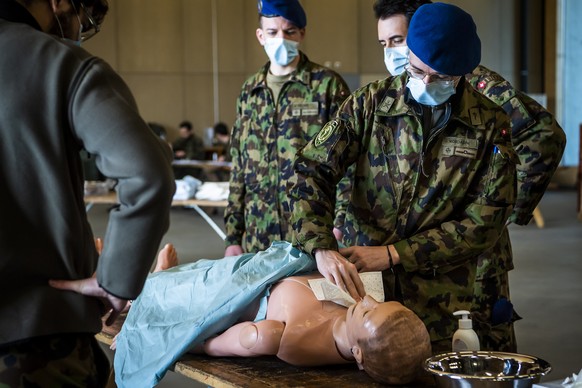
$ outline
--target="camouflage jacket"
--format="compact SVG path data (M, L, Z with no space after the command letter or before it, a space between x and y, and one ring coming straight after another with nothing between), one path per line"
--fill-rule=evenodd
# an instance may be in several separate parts
M237 117L233 130L230 150L232 159L229 201L225 214L227 245L242 245L245 252L254 252L268 248L273 240L291 240L290 210L288 188L294 184L295 177L292 165L296 152L308 142L336 112L349 93L348 85L336 72L313 63L302 53L297 70L290 80L283 85L277 101L273 101L273 96L266 83L266 77L269 67L269 63L244 83L237 104Z
M480 65L472 74L468 74L466 78L473 87L503 108L510 117L512 128L512 141L520 162L517 167L517 198L510 221L520 225L525 225L530 222L533 211L540 201L551 179L561 160L566 143L566 138L564 132L552 115L543 107L527 95L517 90L507 81L498 74Z
M447 109L445 122L423 132L421 107L409 95L406 88L407 74L371 83L352 94L341 107L336 119L326 124L317 136L298 154L295 165L298 179L291 191L293 202L292 222L295 232L294 243L310 254L315 248L336 249L337 245L332 233L335 185L352 164L356 164L353 190L346 217L348 245L377 246L393 244L401 258L401 264L395 267L394 272L384 271L385 291L389 299L399 299L423 319L433 340L451 337L457 324L452 312L462 309L471 310L478 255L495 244L511 212L515 197L515 170L516 156L511 144L510 121L502 109L479 94L465 82L461 82Z
M566 143L566 138L564 132L552 115L543 107L527 95L517 90L507 81L498 74L482 66L478 66L473 73L467 74L466 79L475 89L503 108L510 117L512 132L512 142L520 161L517 167L517 196L515 206L509 221L521 225L526 225L530 222L533 211L540 201L551 179L561 160ZM338 201L335 226L342 228L352 183L348 178L340 182L340 189L344 192L343 201Z

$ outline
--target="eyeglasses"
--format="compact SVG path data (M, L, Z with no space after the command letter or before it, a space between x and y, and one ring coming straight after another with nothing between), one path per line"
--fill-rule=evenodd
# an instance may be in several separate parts
M429 77L429 83L433 80L444 82L453 82L456 77L454 76L450 76L437 73L426 73L413 66L409 64L405 69L409 76L418 80L423 80L427 77Z
M80 6L84 13L89 23L90 24L86 26L84 23L81 27L81 41L84 42L90 39L100 31L100 26L95 20L92 15L81 1Z
M73 0L71 3L76 13L79 20L81 31L80 30L81 38L81 42L84 42L90 39L100 31L100 25L96 22L91 13L84 4L83 2L79 2L80 7L88 21L88 25L81 22L78 12L75 6L75 2Z

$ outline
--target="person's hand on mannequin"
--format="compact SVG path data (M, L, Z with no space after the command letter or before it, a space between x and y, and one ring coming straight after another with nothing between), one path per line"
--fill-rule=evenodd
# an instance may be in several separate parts
M347 292L357 301L361 299L365 294L364 286L355 265L351 263L337 251L320 249L315 249L315 257L317 264L318 271L328 280Z

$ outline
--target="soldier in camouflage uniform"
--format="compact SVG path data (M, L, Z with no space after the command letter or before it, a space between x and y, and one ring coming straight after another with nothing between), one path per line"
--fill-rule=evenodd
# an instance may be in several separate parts
M361 293L354 275L355 271L383 270L386 298L398 300L417 313L427 326L435 352L450 350L452 335L458 324L453 311L471 309L479 255L497 244L515 200L515 165L517 157L512 147L509 118L502 109L473 89L461 76L477 66L480 59L480 44L472 18L458 7L436 2L416 15L410 26L409 43L411 49L410 72L373 83L355 92L342 106L336 119L330 122L299 154L296 161L297 183L291 192L294 202L293 225L296 231L295 243L304 250L315 255L320 272L356 297ZM334 185L355 162L355 182L346 216L346 242L352 247L341 251L349 261L337 252L337 244L333 236ZM438 93L431 104L415 88L412 78L421 79L428 91L452 81L457 88L439 102ZM443 17L451 23L438 24ZM425 35L426 29L439 32Z
M465 78L475 89L503 108L511 118L512 142L520 160L517 169L517 199L509 221L521 225L528 224L561 159L564 150L566 139L563 131L550 113L527 95L514 89L512 85L496 73L482 66L478 66L472 73L468 73ZM502 233L500 242L492 249L479 256L475 294L475 303L472 309L474 327L480 337L482 349L491 350L517 351L514 331L512 322L520 318L513 310L510 300L508 281L508 271L513 269L512 255L507 227ZM378 0L374 5L375 16L378 20L378 40L384 48L386 68L395 75L400 74L403 70L403 62L407 63L408 59L402 56L407 52L406 39L410 19L420 5L432 3L428 0ZM344 219L347 202L338 203L339 210L337 217L336 226L343 229ZM341 190L350 191L349 187L344 186Z
M271 60L266 65L244 83L237 105L237 119L233 129L230 152L232 157L229 202L225 213L227 256L267 249L274 240L291 240L290 208L288 190L295 182L293 163L296 152L308 142L333 116L349 93L347 85L337 73L309 61L306 55L297 50L297 42L302 41L305 30L305 15L299 3L295 1L270 0L261 2L261 27L256 31L259 42L264 46ZM279 43L276 49L270 48Z
M530 222L533 212L540 201L562 157L566 143L566 138L562 129L551 114L526 94L514 89L512 85L498 74L480 65L470 74L466 76L468 82L478 91L503 108L510 117L512 125L512 141L520 162L517 166L517 194L515 207L508 221L521 225L526 225ZM508 272L514 268L508 230L505 228L501 237L502 242L495 247L503 250L492 249L479 257L477 279L475 290L475 305L472 312L476 330L482 339L484 349L493 349L516 352L517 348L512 322L520 318L515 312L508 311L512 306L505 301L510 301Z

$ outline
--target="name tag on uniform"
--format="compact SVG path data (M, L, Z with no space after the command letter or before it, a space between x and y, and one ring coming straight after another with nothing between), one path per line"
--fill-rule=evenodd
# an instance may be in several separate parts
M296 103L291 105L292 116L296 117L301 116L315 116L319 115L319 102L311 102L309 103Z
M443 156L457 156L475 159L477 155L478 145L479 145L477 139L458 138L452 137L448 137L443 140Z

